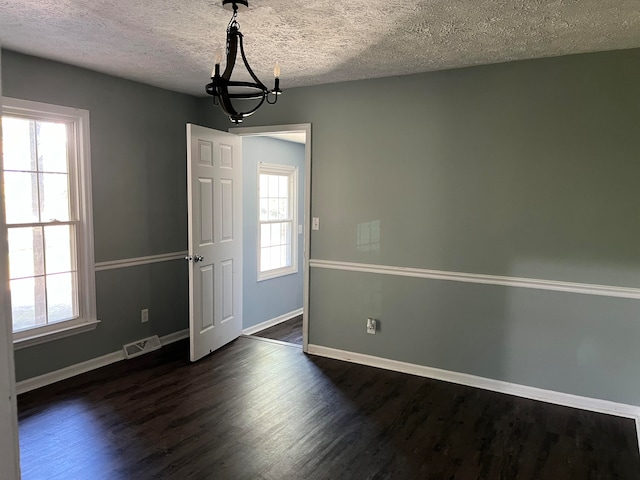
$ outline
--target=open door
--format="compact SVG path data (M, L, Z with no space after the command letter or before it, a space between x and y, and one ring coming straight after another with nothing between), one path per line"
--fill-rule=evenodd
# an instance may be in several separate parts
M235 339L241 334L242 326L242 167L241 138L235 135L187 123L188 238L190 329L190 359L194 362Z

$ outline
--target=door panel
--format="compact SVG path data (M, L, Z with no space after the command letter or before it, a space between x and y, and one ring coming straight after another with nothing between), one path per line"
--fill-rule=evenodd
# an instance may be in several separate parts
M189 247L190 315L190 357L192 361L199 359L238 337L242 328L242 218L241 141L238 136L189 124L187 124L188 158Z
M200 230L199 247L209 245L213 243L213 218L210 214L213 210L213 185L211 179L198 179L200 188Z
M222 322L232 321L233 317L233 299L234 295L233 282L233 260L229 260L221 263L222 269Z
M199 268L200 274L200 281L201 289L199 293L201 298L201 326L200 333L214 326L214 267L211 265Z

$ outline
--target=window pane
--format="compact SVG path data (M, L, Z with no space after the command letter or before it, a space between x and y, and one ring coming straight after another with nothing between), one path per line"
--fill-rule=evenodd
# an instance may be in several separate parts
M75 273L63 273L65 274L47 275L47 298L49 323L72 319L77 316L77 310L74 299L75 281Z
M289 177L284 175L278 177L279 181L279 192L278 196L283 197L288 197L289 194L288 189Z
M259 227L261 228L260 242L260 246L263 247L267 247L271 245L271 238L270 231L271 227L270 224L263 224Z
M269 188L268 193L269 197L277 197L279 196L278 189L278 176L273 175L269 175L268 177L269 181Z
M293 265L292 264L291 251L291 245L289 242L289 244L285 246L285 256L283 261L284 265L289 266Z
M261 257L260 269L262 272L267 271L271 269L270 257L269 253L270 247L265 247L267 248L261 248L261 252L260 259Z
M287 222L283 224L285 233L285 239L283 243L288 244L286 245L291 245L292 241L291 237L292 231L292 222Z
M4 165L4 170L15 170L36 171L35 136L35 121L12 117L2 117Z
M278 219L284 220L289 218L289 214L288 201L286 198L280 198L279 200Z
M278 247L271 247L270 250L270 255L271 269L274 269L282 267L281 262L280 264L281 252L280 254L281 250L282 247L276 246Z
M69 220L68 176L65 174L39 174L40 180L41 221L46 222L54 220L63 221Z
M9 254L10 276L11 279L30 277L44 274L44 263L42 229L41 227L27 227L25 228L12 228L8 229Z
M278 199L276 198L270 198L269 201L269 220L278 220Z
M8 172L4 172L5 200L6 219L8 224L23 223L33 223L39 221L38 214L38 190L37 175L29 173Z
M42 122L36 122L37 133L38 157L38 167L40 172L55 172L68 173L67 154L67 136L66 125L62 123Z
M66 272L75 270L72 260L75 256L72 251L73 246L72 237L73 226L68 225L59 225L55 226L47 226L44 230L45 235L46 261L46 274Z
M45 284L44 277L30 278L10 281L13 327L14 331L39 326L46 324L46 307Z
M259 220L262 221L267 221L268 219L268 214L269 204L268 199L262 199L261 197L260 202L260 214L259 212L260 217Z
M271 224L271 236L270 243L273 247L275 245L279 245L282 243L281 228L281 224L277 223L273 223L275 224Z

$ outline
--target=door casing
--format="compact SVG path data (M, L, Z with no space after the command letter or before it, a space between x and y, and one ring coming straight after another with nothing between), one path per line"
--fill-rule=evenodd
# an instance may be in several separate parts
M305 133L305 182L303 230L303 236L304 240L303 245L303 350L306 354L308 350L309 314L309 269L310 247L311 221L311 173L312 162L311 155L311 123L303 124L290 124L269 126L249 127L233 127L228 129L229 133L233 133L241 136L263 136L271 134L296 133Z

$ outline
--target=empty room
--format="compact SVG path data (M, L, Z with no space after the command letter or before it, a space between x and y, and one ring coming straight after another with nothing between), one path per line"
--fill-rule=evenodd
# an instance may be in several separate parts
M386 1L210 0L123 2L11 0L0 7L0 74L2 168L0 240L0 479L582 479L640 479L640 188L640 6L637 1Z

